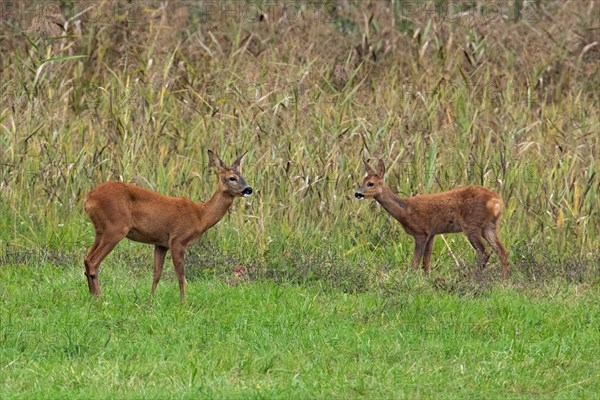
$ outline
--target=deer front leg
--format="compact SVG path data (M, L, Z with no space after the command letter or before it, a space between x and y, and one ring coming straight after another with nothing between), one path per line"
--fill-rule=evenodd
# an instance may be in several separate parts
M414 236L415 242L415 249L412 261L412 267L414 271L417 271L421 260L423 256L425 249L428 237L425 235L420 235L418 236Z
M160 280L163 269L165 258L168 248L166 247L157 245L155 247L154 258L153 277L153 281L151 291L151 295L154 296L156 288Z
M185 292L186 280L185 274L184 259L186 247L185 245L178 243L171 245L172 258L175 270L178 279L182 304L186 302L186 296Z
M424 275L428 276L430 272L430 261L432 250L434 239L435 236L430 236L427 240L425 247L423 259L423 263Z

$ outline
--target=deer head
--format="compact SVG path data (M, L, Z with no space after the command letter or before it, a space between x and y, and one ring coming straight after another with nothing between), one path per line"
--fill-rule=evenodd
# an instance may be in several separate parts
M247 184L240 172L241 161L246 152L239 157L228 167L216 154L209 150L208 152L210 165L215 168L218 175L219 182L218 184L221 191L234 197L249 196L253 193L253 189Z
M373 198L377 196L382 193L383 186L384 182L383 180L385 172L385 166L383 160L380 159L378 162L378 166L377 170L372 168L367 160L363 160L367 173L360 187L356 193L355 192L355 197L360 200L367 198Z

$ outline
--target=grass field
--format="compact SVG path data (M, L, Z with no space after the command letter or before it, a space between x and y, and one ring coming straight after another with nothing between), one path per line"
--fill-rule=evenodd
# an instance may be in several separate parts
M30 1L2 3L0 12L0 398L439 398L554 398L595 397L600 389L600 294L600 207L597 157L600 151L600 7L598 1L393 1L287 2ZM188 305L181 305L173 272L166 272L155 299L150 299L152 247L122 242L103 264L99 274L104 296L96 301L89 298L82 260L93 239L93 228L82 211L83 197L99 182L121 179L169 195L207 200L215 189L215 177L208 167L208 148L229 162L248 149L242 174L256 191L252 199L237 200L225 218L188 251ZM375 202L355 202L353 193L364 174L362 158L384 158L389 186L402 196L437 192L468 184L482 184L498 192L507 203L500 234L510 253L511 280L502 283L496 256L484 271L476 271L474 252L463 235L448 235L435 241L430 278L408 271L414 241ZM241 265L248 273L240 279L232 272Z
M140 281L133 280L127 264L117 261L105 275L106 290L101 301L92 302L82 289L81 271L44 261L41 265L4 266L0 273L2 364L3 398L92 398L115 397L144 398L291 398L338 398L459 397L496 398L517 397L594 398L600 389L598 346L600 339L600 309L598 288L558 285L543 293L522 292L513 288L495 288L482 295L458 295L437 290L425 280L408 278L403 293L387 297L375 292L350 294L322 287L258 281L231 286L213 278L196 280L189 288L189 303L181 306L175 281L166 282L152 301Z

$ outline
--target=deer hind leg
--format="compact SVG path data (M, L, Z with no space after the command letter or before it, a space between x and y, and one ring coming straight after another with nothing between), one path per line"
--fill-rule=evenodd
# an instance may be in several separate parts
M479 232L466 232L467 236L470 243L475 250L477 254L477 264L480 269L484 268L490 256L485 247L483 241L482 234Z
M486 228L483 233L484 237L488 242L497 254L499 258L501 263L502 273L502 279L507 280L509 276L508 263L508 253L505 247L498 237L497 228L495 224Z
M154 258L153 277L153 281L151 291L151 295L154 295L157 286L160 280L163 269L165 258L168 248L163 246L159 246L155 246Z
M126 235L127 231L117 232L106 232L96 233L96 242L88 254L85 258L84 262L86 269L86 275L90 292L93 295L99 296L101 293L98 277L98 272L100 264L103 260Z
M424 275L428 276L430 272L430 262L433 245L434 239L435 236L430 236L427 240L424 251L423 259L423 263Z
M178 279L182 304L186 302L186 296L185 292L186 280L185 274L184 259L186 247L181 244L175 244L171 246L172 258L176 274Z
M89 250L86 256L86 258L90 256L97 248L101 240L101 234L100 234L97 232L96 231L94 243L93 244Z
M423 257L426 248L426 244L429 236L421 235L423 236L414 236L415 242L415 248L413 257L411 265L414 271L417 271L421 260Z
M100 243L101 239L101 235L96 231L95 239L93 244L89 250L84 260L85 269L85 273L88 283L90 293L93 293L94 288L93 281L89 276L94 276L95 273L91 270L89 264L88 260L90 256L94 253Z

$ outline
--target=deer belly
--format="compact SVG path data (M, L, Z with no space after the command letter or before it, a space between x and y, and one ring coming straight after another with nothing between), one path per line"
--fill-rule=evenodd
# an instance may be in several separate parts
M167 246L168 238L161 238L160 235L154 234L150 232L143 232L134 228L129 231L126 237L131 240L142 243Z
M455 221L451 220L446 223L446 224L444 228L438 233L457 233L462 231L462 229L460 225Z

